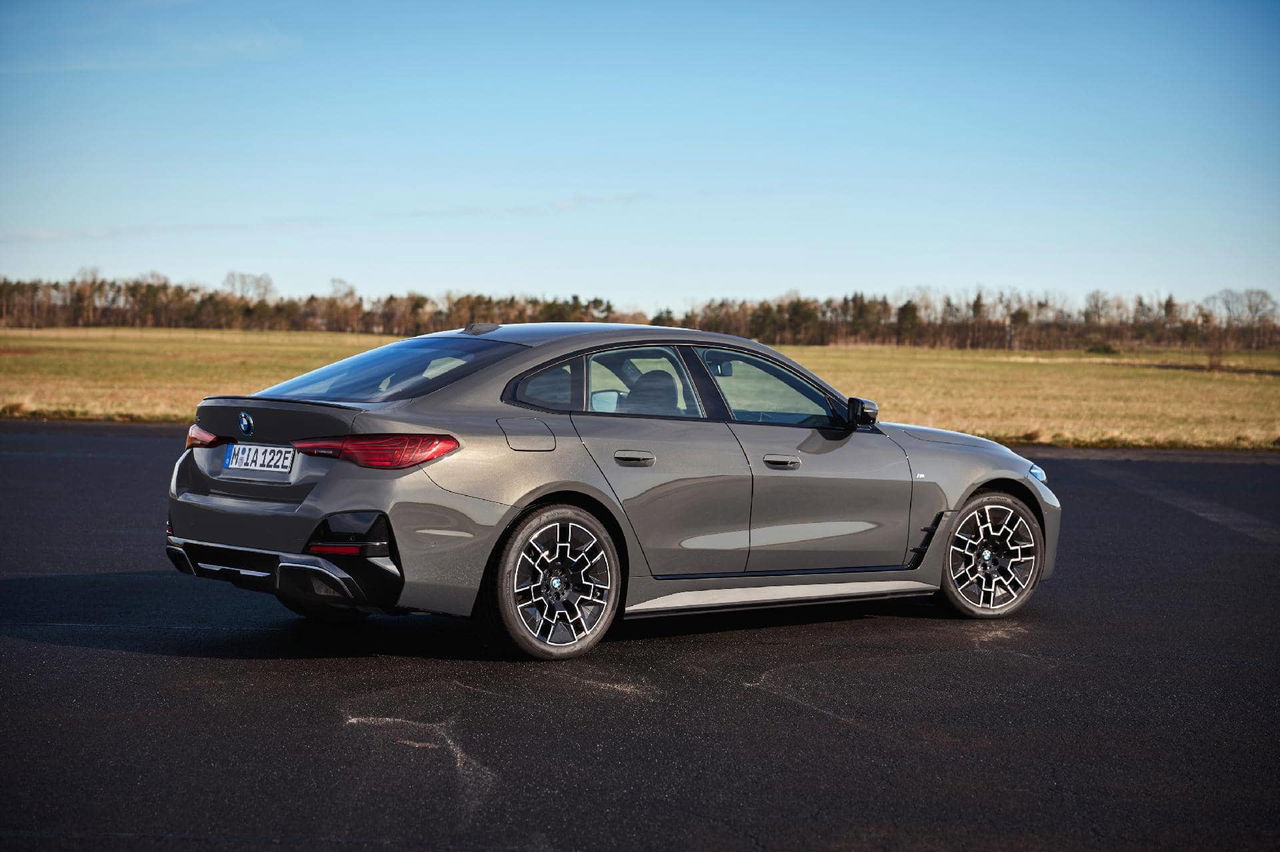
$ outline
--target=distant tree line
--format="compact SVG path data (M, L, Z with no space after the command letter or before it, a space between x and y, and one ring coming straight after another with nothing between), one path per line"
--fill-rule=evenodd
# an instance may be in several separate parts
M772 344L840 344L865 342L948 348L1053 349L1124 346L1203 348L1212 350L1280 347L1276 300L1264 290L1224 290L1201 302L1139 296L1120 297L1093 290L1080 307L1057 295L1035 296L1015 291L982 292L967 299L919 291L895 304L885 297L857 294L821 300L793 295L770 301L711 300L679 317L667 310L653 318L655 324L694 327L754 338Z
M279 297L269 276L229 272L221 288L175 283L155 272L129 279L106 279L91 268L66 281L22 281L0 278L0 327L102 326L363 332L408 336L453 328L472 322L611 321L692 327L753 338L769 344L810 344L883 343L924 347L1034 349L1128 346L1194 347L1215 351L1280 347L1276 299L1265 290L1224 290L1201 302L1139 296L1117 297L1095 290L1079 305L1053 294L1035 296L1015 291L981 291L963 298L920 291L898 300L860 293L822 300L791 294L772 300L710 300L680 315L666 309L653 316L619 311L608 301L446 293L438 297L416 293L365 299L347 281L333 279L329 296Z
M328 296L278 297L270 276L230 272L218 290L197 284L176 284L157 272L130 279L106 279L90 268L68 281L18 281L0 277L0 327L89 327L93 326L363 332L408 336L455 328L471 322L608 321L649 322L644 314L618 312L609 302L596 298L588 300L503 297L448 293L437 297L414 293L365 300L349 282L333 278Z

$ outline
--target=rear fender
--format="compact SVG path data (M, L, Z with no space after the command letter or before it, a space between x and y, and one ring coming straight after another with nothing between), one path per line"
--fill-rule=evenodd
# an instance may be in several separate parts
M469 614L487 566L503 543L503 535L529 507L560 493L579 494L608 511L610 524L622 533L617 544L629 573L650 572L629 520L567 416L519 409L452 410L446 415L432 417L428 397L413 414L414 422L374 413L361 416L354 425L359 432L436 431L458 437L461 448L422 467L424 474L448 496L439 501L464 517L443 518L454 535L429 532L441 525L391 517L399 542L402 528L422 546L421 558L447 579L447 590L434 583L419 590L407 587L402 605L444 611L454 614ZM549 442L520 442L509 420L518 418L525 430L544 429L554 438ZM440 600L449 600L448 610L440 609ZM508 432L499 423L500 418L508 421ZM540 449L513 449L513 445ZM455 533L470 533L470 540Z

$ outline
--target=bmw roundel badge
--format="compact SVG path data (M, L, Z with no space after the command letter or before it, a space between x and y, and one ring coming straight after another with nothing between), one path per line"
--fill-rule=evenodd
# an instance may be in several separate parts
M246 411L239 412L239 427L244 436L249 437L253 435L254 429L253 417Z

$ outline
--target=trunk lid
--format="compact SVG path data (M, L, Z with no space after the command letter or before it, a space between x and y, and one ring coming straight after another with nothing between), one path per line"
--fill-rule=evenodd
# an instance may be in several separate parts
M227 467L228 454L233 445L251 444L287 448L296 440L344 436L352 433L355 419L368 411L386 408L391 403L339 403L286 400L248 396L244 397L209 397L198 406L196 420L199 426L222 439L223 443L215 447L192 449L190 463L180 466L179 484L184 491L204 496L241 498L278 504L274 511L287 511L303 502L312 490L335 465L337 460L294 453L288 470L255 470Z
M299 439L348 435L355 418L372 406L354 403L309 402L253 397L209 397L197 407L196 422L203 428L228 441L273 444L286 444ZM242 418L247 418L248 429L242 428Z

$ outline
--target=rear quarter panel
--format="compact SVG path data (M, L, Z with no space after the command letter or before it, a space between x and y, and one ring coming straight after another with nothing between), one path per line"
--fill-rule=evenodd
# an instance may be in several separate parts
M448 582L454 610L461 606L461 588L469 587L472 602L489 561L507 529L529 506L557 493L569 492L586 497L604 507L623 536L619 545L629 573L648 575L649 569L633 530L606 479L590 456L567 415L544 413L504 404L484 408L434 404L430 395L413 408L394 413L362 415L355 424L357 431L367 433L407 431L448 433L459 439L460 449L423 467L423 473L442 493L433 498L440 513L460 513L477 524L475 529L448 528L471 535L440 534L434 522L419 524L419 518L392 517L393 529L407 562L412 562L412 571L428 581L435 575ZM535 419L543 423L554 437L554 450L514 450L498 420L511 418ZM407 583L403 605L423 609L426 596L440 594L432 582L424 582L422 596L412 596Z

